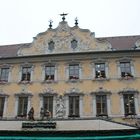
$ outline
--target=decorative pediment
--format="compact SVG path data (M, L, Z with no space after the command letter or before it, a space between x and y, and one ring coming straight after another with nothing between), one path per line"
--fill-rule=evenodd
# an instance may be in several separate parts
M46 88L42 91L43 92L38 95L41 96L57 96L58 95L57 92L56 93L53 89L49 88Z
M101 87L95 91L93 91L89 94L94 95L100 95L107 94L111 94L111 91L109 91L105 89L104 89Z
M139 92L139 91L132 88L124 88L124 89L119 91L118 93L121 94L138 94Z
M81 89L75 88L71 88L65 92L65 95L83 95L85 94L81 91L79 90Z
M26 85L22 85L21 90L20 92L15 94L15 96L25 97L29 96L33 96L31 92L27 90L27 86Z
M36 37L35 36L33 41L29 47L24 47L19 49L18 54L19 56L34 55L50 54L65 53L81 52L100 51L104 51L111 50L111 45L108 41L104 39L104 40L95 39L94 33L93 33L86 29L81 29L77 26L71 27L68 25L66 21L61 21L63 22L60 22L58 27L54 29L50 28L45 32L41 33L39 33Z

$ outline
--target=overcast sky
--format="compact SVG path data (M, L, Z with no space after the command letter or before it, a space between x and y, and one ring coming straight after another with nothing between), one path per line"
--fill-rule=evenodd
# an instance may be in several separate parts
M32 42L34 35L35 37L38 33L46 31L48 28L49 20L52 19L53 21L53 28L56 28L61 20L59 14L63 13L68 13L66 20L71 27L74 26L74 21L75 17L78 17L79 27L86 29L90 29L91 32L95 32L95 37L121 36L136 35L140 35L140 0L0 0L0 45L26 43Z

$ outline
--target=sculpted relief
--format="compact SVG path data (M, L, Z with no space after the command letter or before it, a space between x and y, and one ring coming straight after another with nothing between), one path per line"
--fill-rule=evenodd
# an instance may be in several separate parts
M102 42L98 40L94 37L94 33L91 33L89 30L85 29L81 29L77 26L78 27L69 27L67 23L68 22L63 21L61 22L60 22L58 27L55 29L49 29L45 32L38 34L34 39L30 46L31 47L21 48L18 53L19 56L30 55L50 54L55 53L61 53L80 52L97 51L101 51L110 49L110 44L106 41L102 41Z

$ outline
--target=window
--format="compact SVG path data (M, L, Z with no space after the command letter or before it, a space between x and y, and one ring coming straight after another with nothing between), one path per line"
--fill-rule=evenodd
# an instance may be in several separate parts
M69 65L69 80L75 80L79 79L79 64L71 64L73 65Z
M30 81L31 79L31 67L23 67L22 70L22 76L21 81Z
M71 48L73 49L77 48L77 41L75 39L71 41Z
M133 77L131 73L131 66L130 62L120 62L121 78L122 76L122 78L125 77L129 77L127 76L132 77Z
M107 116L107 96L105 95L96 95L96 111L97 109L96 113L97 111L97 116Z
M45 69L45 80L55 80L55 66L46 66Z
M3 115L4 107L5 97L0 97L0 117L4 116Z
M51 118L53 115L53 96L44 96L43 99L43 108L46 112L47 109L51 114Z
M95 66L95 78L106 78L105 68L105 64L103 63L96 63Z
M10 68L1 68L0 79L0 81L8 82L9 69Z
M48 44L48 49L49 51L53 51L54 49L54 42L52 41L51 40Z
M79 96L69 96L69 117L79 117Z
M28 99L28 97L19 97L18 100L19 98L18 103L18 111L17 116L20 117L26 117L27 115Z
M134 94L124 94L123 96L124 102L124 106L125 116L131 115L135 115L135 107L134 98Z

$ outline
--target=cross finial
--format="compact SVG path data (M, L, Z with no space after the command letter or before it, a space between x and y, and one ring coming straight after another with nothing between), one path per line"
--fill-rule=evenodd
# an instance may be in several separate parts
M62 20L65 21L65 16L69 14L68 13L64 13L59 15L62 16Z
M50 22L49 27L51 30L52 26L53 21L51 20L50 19L49 24Z

